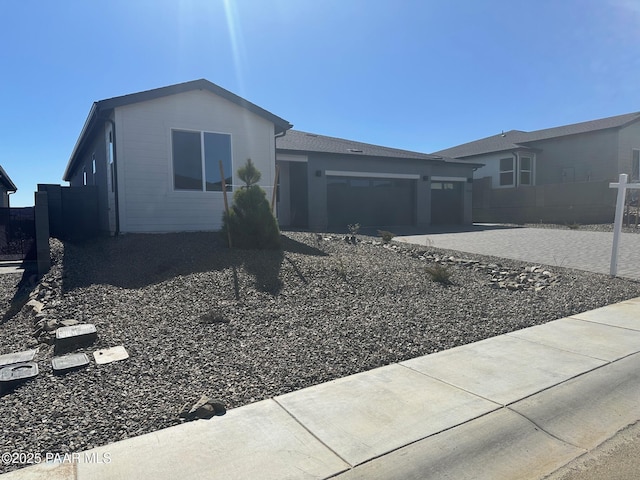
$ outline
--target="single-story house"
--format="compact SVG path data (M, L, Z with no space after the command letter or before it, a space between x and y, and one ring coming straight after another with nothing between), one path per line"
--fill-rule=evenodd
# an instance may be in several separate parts
M205 231L220 229L224 206L220 162L228 191L240 187L237 170L250 157L262 174L260 185L271 199L276 178L276 161L280 166L278 201L279 224L320 229L357 222L363 225L427 225L431 223L470 223L471 217L472 171L480 165L446 160L439 156L410 152L293 131L289 122L206 80L202 79L147 91L111 98L94 103L68 162L63 178L71 187L94 185L98 191L98 221L100 230L114 234L132 232Z
M620 173L627 173L631 180L637 180L640 172L640 112L627 114L530 132L513 130L435 152L435 154L452 157L460 161L485 164L474 172L474 221L537 221L541 220L588 223L612 221L615 207L615 191L608 189L608 183L617 180Z
M7 208L10 206L9 195L10 193L14 193L18 190L16 186L0 164L0 208Z

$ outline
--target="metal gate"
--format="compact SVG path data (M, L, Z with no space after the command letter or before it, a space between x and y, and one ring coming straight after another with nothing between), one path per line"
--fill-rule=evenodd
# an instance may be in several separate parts
M34 207L26 207L24 208L0 208L0 260L35 260L36 258Z

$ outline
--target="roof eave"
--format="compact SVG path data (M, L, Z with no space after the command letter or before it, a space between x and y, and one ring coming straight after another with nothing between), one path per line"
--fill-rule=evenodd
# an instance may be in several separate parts
M95 122L99 109L98 102L94 102L89 113L76 143L74 147L63 176L63 181L69 181L71 179L77 158L76 158L86 141L91 128Z
M427 158L404 156L395 156L391 154L383 155L364 152L332 152L317 150L301 149L281 147L276 147L276 151L281 153L300 154L317 154L343 156L367 158L367 157L396 159L401 160L411 160L415 161L453 164L468 165L475 165L452 158L439 156L432 156L432 158ZM481 166L484 164L476 164Z
M18 190L16 186L1 165L0 167L0 182L1 182L5 185L7 192L11 192L14 193Z

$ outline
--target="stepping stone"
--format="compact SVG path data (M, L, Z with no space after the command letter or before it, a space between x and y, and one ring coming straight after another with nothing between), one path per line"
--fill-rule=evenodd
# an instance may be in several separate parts
M76 353L67 355L55 357L52 358L52 366L55 373L66 373L66 372L84 367L89 364L89 359L87 355L83 353Z
M128 352L126 350L123 345L110 348L106 349L98 350L93 353L95 360L97 364L105 364L129 358Z
M30 350L0 355L0 368L4 366L19 363L29 362L33 361L38 350L34 349Z
M38 375L39 371L37 363L33 362L23 362L0 368L0 389L10 388L14 386L16 383L33 378Z
M56 350L67 350L77 346L86 346L92 344L97 338L97 333L95 325L91 324L80 324L72 326L62 327L56 329L55 344Z

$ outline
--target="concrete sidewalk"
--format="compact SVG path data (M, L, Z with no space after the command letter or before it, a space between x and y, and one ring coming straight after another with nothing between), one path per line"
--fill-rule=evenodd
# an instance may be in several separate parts
M640 418L640 298L559 320L326 383L231 410L222 417L197 421L82 452L73 463L41 464L1 476L2 480L51 478L84 480L145 478L164 479L431 479L540 479L594 448Z

